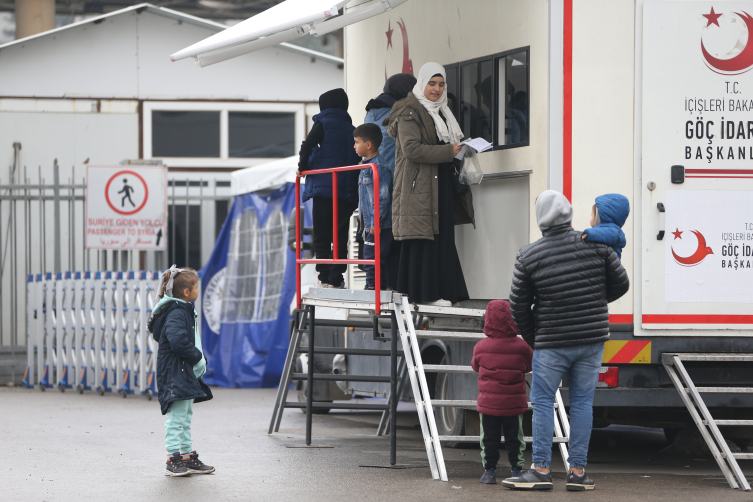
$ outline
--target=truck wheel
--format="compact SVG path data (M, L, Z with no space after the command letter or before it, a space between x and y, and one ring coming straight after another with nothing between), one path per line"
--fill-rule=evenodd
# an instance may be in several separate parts
M434 407L434 415L439 435L456 436L461 436L465 435L465 410L462 408L448 407ZM444 373L436 373L435 393L432 399L441 400L450 400L454 398L450 390L450 374ZM462 447L465 443L457 442L443 442L444 446L452 448ZM445 354L440 363L442 365L450 364Z

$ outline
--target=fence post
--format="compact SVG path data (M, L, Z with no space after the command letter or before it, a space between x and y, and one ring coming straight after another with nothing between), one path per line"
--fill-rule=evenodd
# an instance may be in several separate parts
M54 171L54 184L53 188L54 194L54 240L55 238L54 247L54 271L59 273L62 269L61 264L61 254L60 215L60 195L59 172L59 166L56 160L53 167Z

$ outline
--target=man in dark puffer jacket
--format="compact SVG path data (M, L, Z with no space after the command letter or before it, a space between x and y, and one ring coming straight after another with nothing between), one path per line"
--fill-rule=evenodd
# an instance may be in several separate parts
M542 239L521 249L518 254L510 297L511 312L523 338L534 348L531 400L533 405L533 459L535 467L519 477L506 480L502 485L510 488L534 490L552 490L550 468L554 422L552 411L556 392L564 373L570 372L569 396L570 404L569 470L566 487L570 491L592 490L595 484L585 473L589 440L592 426L593 398L604 351L604 342L609 339L609 321L608 304L622 297L629 290L629 279L615 252L607 245L583 241L581 232L571 229L572 207L562 193L547 190L536 199L536 212L538 224L543 234Z

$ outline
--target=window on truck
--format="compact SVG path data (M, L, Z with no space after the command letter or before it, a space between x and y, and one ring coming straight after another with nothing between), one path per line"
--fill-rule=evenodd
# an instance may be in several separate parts
M457 63L446 65L447 84L449 96L452 100L452 108L466 137L481 137L494 144L494 150L528 146L530 126L529 87L530 76L529 59L529 48L525 47Z

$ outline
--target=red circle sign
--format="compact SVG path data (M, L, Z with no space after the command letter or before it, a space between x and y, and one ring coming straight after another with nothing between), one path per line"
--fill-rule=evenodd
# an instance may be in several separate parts
M138 173L128 170L121 171L113 175L107 182L105 190L105 197L108 204L112 210L121 215L130 215L139 212L145 205L148 199L148 187L145 181ZM138 178L141 182L145 191L144 198L141 204L135 209L131 211L124 211L117 209L110 199L109 193L109 189L112 182L117 177L125 174L132 175Z

